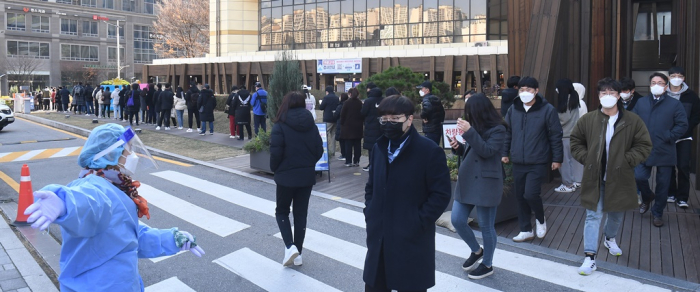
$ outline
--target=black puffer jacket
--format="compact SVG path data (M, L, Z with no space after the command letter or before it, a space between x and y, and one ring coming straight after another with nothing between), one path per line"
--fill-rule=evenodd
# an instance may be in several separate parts
M303 107L290 109L281 120L275 123L271 132L270 143L270 165L271 169L274 173L274 179L277 184L288 187L307 187L316 184L315 173L315 165L324 153L322 140L320 136L311 113Z
M127 111L137 113L140 109L140 90L136 89L132 89L125 94L125 106L126 104ZM129 106L129 99L133 99L133 106Z
M185 96L186 101L188 109L188 111L192 111L197 110L198 112L197 102L199 97L200 91L197 86L191 86L189 90L187 92Z
M202 122L214 122L214 110L217 104L216 99L212 90L208 89L203 89L200 94L199 99L197 103L197 111L200 107L204 107L203 112L200 112L200 117Z
M518 96L518 90L513 88L507 88L502 91L501 92L502 101L501 102L501 113L503 117L505 117L509 108L511 107L514 101Z
M427 123L423 122L423 132L427 133L442 132L442 124L445 118L445 111L443 106L440 100L437 96L431 94L424 97L421 106L422 104L421 118L428 121Z
M364 137L363 148L366 149L371 150L379 137L382 135L378 119L379 117L377 109L378 105L383 99L381 89L375 88L368 93L368 98L365 100L361 110L361 113L364 118Z
M251 105L250 103L251 99L250 92L246 90L239 90L236 97L232 99L229 112L234 112L235 116L235 123L239 125L243 125L250 124L251 120Z
M338 96L333 92L331 92L323 98L320 107L321 110L323 110L323 122L328 123L334 123L337 121L333 117L333 112L337 107L340 102Z
M526 113L523 103L519 98L515 100L513 105L506 115L505 120L508 125L502 155L504 157L510 156L510 161L517 164L545 164L555 162L561 163L563 159L562 129L557 110L541 96L537 94L536 101L530 109Z
M342 124L341 119L341 113L343 106L345 102L343 101L341 102L340 102L336 108L336 109L333 114L334 120L336 121L336 125L335 140L340 141Z
M173 108L174 98L174 93L171 88L166 89L160 93L158 100L159 104L158 108L162 111L169 111Z

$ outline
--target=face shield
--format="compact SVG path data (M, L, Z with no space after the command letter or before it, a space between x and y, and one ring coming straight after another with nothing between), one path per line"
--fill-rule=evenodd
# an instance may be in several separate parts
M118 165L124 174L131 176L135 175L136 173L158 168L158 164L153 158L150 153L131 127L127 127L125 132L120 136L116 142L106 149L98 153L92 160L97 160L103 157L109 161L118 161ZM124 147L122 152L116 151L120 147Z

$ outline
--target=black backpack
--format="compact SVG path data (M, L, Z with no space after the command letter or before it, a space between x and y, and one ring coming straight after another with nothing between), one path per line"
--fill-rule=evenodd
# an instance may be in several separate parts
M260 102L260 107L262 112L266 114L267 112L267 95L264 95L264 96L260 94L260 91L257 92L258 95L256 101L259 102Z

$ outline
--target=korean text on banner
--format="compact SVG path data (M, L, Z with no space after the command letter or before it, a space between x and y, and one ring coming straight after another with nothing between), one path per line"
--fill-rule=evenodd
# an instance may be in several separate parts
M459 129L456 123L443 123L442 127L443 139L443 144L446 150L447 149L451 148L450 146L450 142L449 138L455 137L454 138L461 143L465 143L465 139L461 136L465 133L460 129Z
M326 124L324 123L316 123L316 127L317 126L319 131L319 135L321 136L323 143L323 147L324 151L323 155L320 160L316 163L315 170L318 171L329 171L328 147L327 138L327 133Z

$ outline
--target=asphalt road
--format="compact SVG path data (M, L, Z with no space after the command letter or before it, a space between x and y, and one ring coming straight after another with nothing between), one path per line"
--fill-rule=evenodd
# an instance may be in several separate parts
M199 258L188 252L163 259L139 259L139 270L148 291L363 291L362 266L364 262L365 238L364 223L360 207L314 196L310 201L306 241L303 254L304 266L283 269L281 264L284 248L274 216L275 185L202 166L188 166L161 161L158 169L138 174L136 178L144 184L139 192L149 200L151 219L141 221L156 229L176 227L196 235L198 244L206 251L205 257ZM436 255L438 286L430 291L643 291L668 291L655 286L618 276L599 272L590 277L579 276L576 272L577 267L535 254L499 246L494 262L496 271L493 276L480 280L469 280L461 266L470 251L456 234L438 227L438 242ZM20 120L0 133L0 153L12 153L36 150L80 147L84 143L83 139L29 122ZM34 191L51 183L66 184L76 178L79 171L75 156L70 156L2 162L2 158L12 154L0 154L0 172L19 182L21 164L27 163L30 168ZM0 181L0 193L3 199L16 199L17 194L7 183ZM70 139L70 140L10 145L4 143L38 140Z

